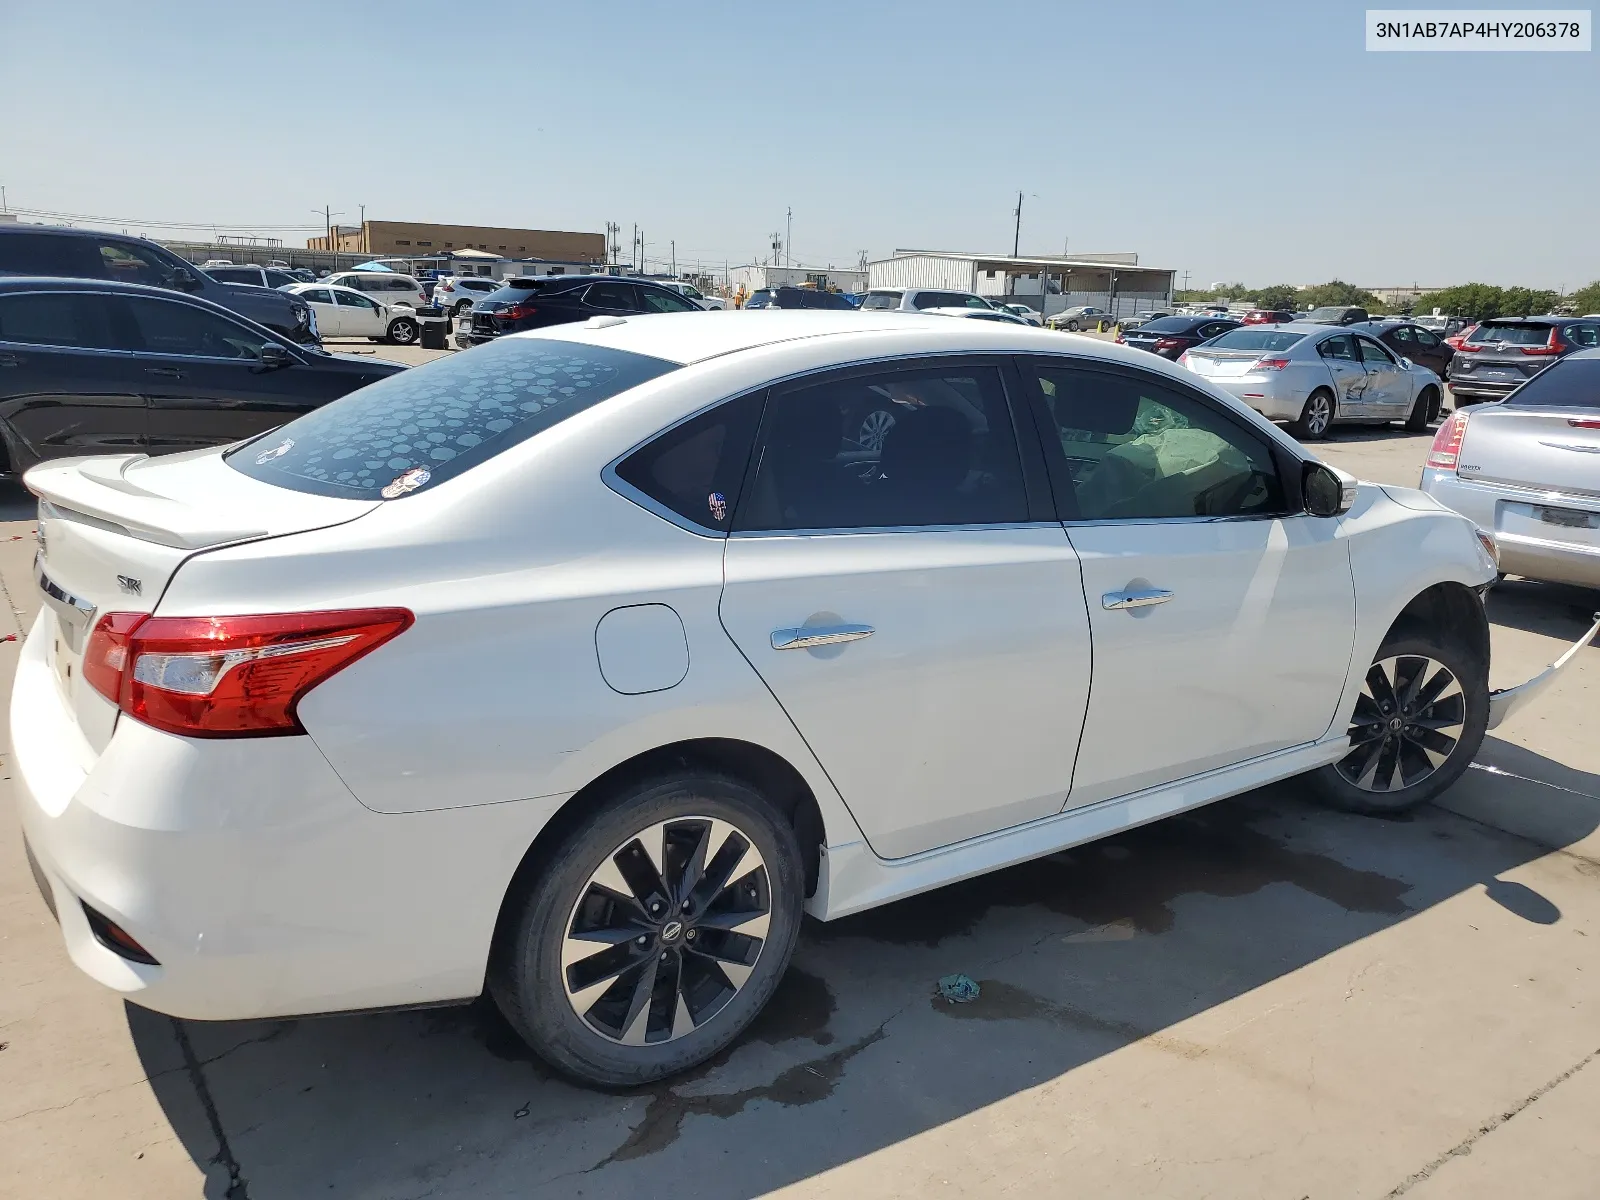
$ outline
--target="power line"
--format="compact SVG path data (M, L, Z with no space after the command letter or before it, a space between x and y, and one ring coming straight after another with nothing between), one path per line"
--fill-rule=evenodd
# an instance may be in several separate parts
M222 222L218 221L192 222L101 216L85 214L19 208L10 211L20 215L121 226L128 225L155 228L196 229L247 229L251 230L316 231L318 226L269 222Z

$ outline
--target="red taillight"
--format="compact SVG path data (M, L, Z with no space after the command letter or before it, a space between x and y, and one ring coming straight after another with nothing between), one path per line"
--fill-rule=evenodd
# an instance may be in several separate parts
M536 306L520 302L493 314L499 319L505 321L513 321L528 318L535 314L537 310Z
M1155 345L1156 349L1169 349L1178 347L1184 345L1181 339L1169 337L1163 337L1156 340Z
M1119 327L1114 340L1119 344L1125 344L1125 338L1122 329Z
M1585 429L1600 429L1600 418L1568 418L1567 422L1570 427Z
M1289 365L1290 359L1279 357L1265 357L1258 360L1252 369L1256 371L1276 371L1284 369Z
M1462 410L1454 413L1439 429L1434 439L1426 462L1426 466L1456 470L1467 424L1468 414Z
M82 669L86 680L128 715L163 731L194 737L266 736L304 732L294 712L298 701L314 687L409 627L414 616L405 609L363 609L341 611L218 617L153 617L142 614L110 613L101 618L90 637Z
M1178 365L1189 367L1189 362L1187 352L1182 353L1176 361Z

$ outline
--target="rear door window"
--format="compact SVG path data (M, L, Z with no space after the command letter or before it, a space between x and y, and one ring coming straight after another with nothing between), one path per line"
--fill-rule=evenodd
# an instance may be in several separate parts
M765 399L765 391L724 403L663 433L617 465L616 476L654 502L702 530L726 533L735 509Z
M113 349L120 348L113 339L105 307L99 297L81 293L51 292L0 296L0 342L51 347Z
M1354 338L1348 335L1341 335L1324 340L1318 345L1318 352L1323 358L1355 363L1359 361Z
M1586 324L1569 325L1564 331L1567 340L1574 345L1590 348L1600 345L1600 325Z
M665 289L650 287L639 287L638 291L642 297L644 307L647 311L660 312L682 312L699 311L698 306Z
M639 304L635 294L635 290L631 285L619 283L595 283L588 288L584 298L587 305L609 311L634 312L638 310Z
M452 478L573 415L678 367L676 363L618 350L550 339L503 339L393 375L344 396L229 454L227 462L245 475L297 491L365 500L394 499Z
M104 278L105 272L94 242L88 237L13 232L0 234L0 272L23 275L88 278Z
M991 524L1026 521L1027 509L1017 443L999 373L993 366L939 366L853 373L775 391L768 403L751 491L741 505L738 528L747 532Z

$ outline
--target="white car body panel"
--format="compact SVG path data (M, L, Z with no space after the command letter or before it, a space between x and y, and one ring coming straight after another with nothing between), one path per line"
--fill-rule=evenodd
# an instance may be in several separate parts
M1333 520L1302 516L1283 519L1224 521L1201 520L1071 524L1068 532L1080 556L1094 639L1095 682L1070 802L1075 807L1154 787L1321 738L1336 716L1336 700L1349 670L1354 599L1348 552ZM1103 608L1103 595L1143 587L1174 592L1170 603L1119 612Z
M312 690L298 707L307 736L187 740L76 702L52 665L58 612L47 605L26 642L10 709L19 810L75 962L100 981L158 1010L191 1017L253 1017L462 999L479 993L496 916L517 865L539 831L580 789L641 754L698 738L744 741L789 763L817 800L825 848L809 912L830 918L1151 820L1334 760L1370 656L1401 608L1432 583L1493 580L1470 524L1420 494L1365 487L1346 518L1184 523L1201 534L1140 533L1148 569L1115 558L1118 529L1042 523L938 533L721 537L692 532L636 504L608 482L609 463L714 401L818 369L900 356L1015 352L1114 362L1219 392L1141 351L1004 324L902 314L801 312L657 316L562 326L524 337L606 345L688 363L514 445L463 474L394 503L326 499L249 479L211 450L160 459L75 460L37 468L28 484L72 511L46 521L45 567L102 608L197 616L403 605L417 615L413 627ZM1105 753L1073 765L1087 697L1092 735L1138 756L1131 730L1161 739L1149 717L1182 722L1158 785L1139 763ZM772 650L771 632L830 612L875 626L872 637L819 652ZM1227 680L1183 680L1183 696L1150 701L1155 661L1130 633L1167 628L1216 636L1213 645L1155 641L1168 671L1234 671ZM1098 609L1099 595L1140 572L1177 581L1178 600L1142 619ZM131 964L90 937L78 898L138 933L165 966ZM1213 539L1229 568L1167 560L1194 538ZM1261 416L1238 415L1298 458L1301 452ZM114 574L147 572L141 596L119 594ZM1241 693L1296 689L1270 712ZM1091 685L1089 628L1106 640ZM1207 755L1205 738L1234 738L1229 750Z
M728 540L722 623L806 738L879 855L896 858L1059 812L1067 797L1089 686L1089 639L1078 562L1060 524L1034 526L797 536L736 535ZM875 631L864 640L810 649L775 650L771 638L780 628L826 628L841 622L864 624Z

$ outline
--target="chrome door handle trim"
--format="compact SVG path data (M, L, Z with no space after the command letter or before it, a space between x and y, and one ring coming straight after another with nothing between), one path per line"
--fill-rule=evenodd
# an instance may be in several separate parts
M1164 604L1175 598L1175 592L1163 589L1145 589L1137 590L1105 593L1102 597L1102 607L1107 610L1130 610Z
M774 630L771 635L771 646L776 650L804 649L856 641L871 636L875 631L873 627L862 624L843 624L835 626L795 627Z

